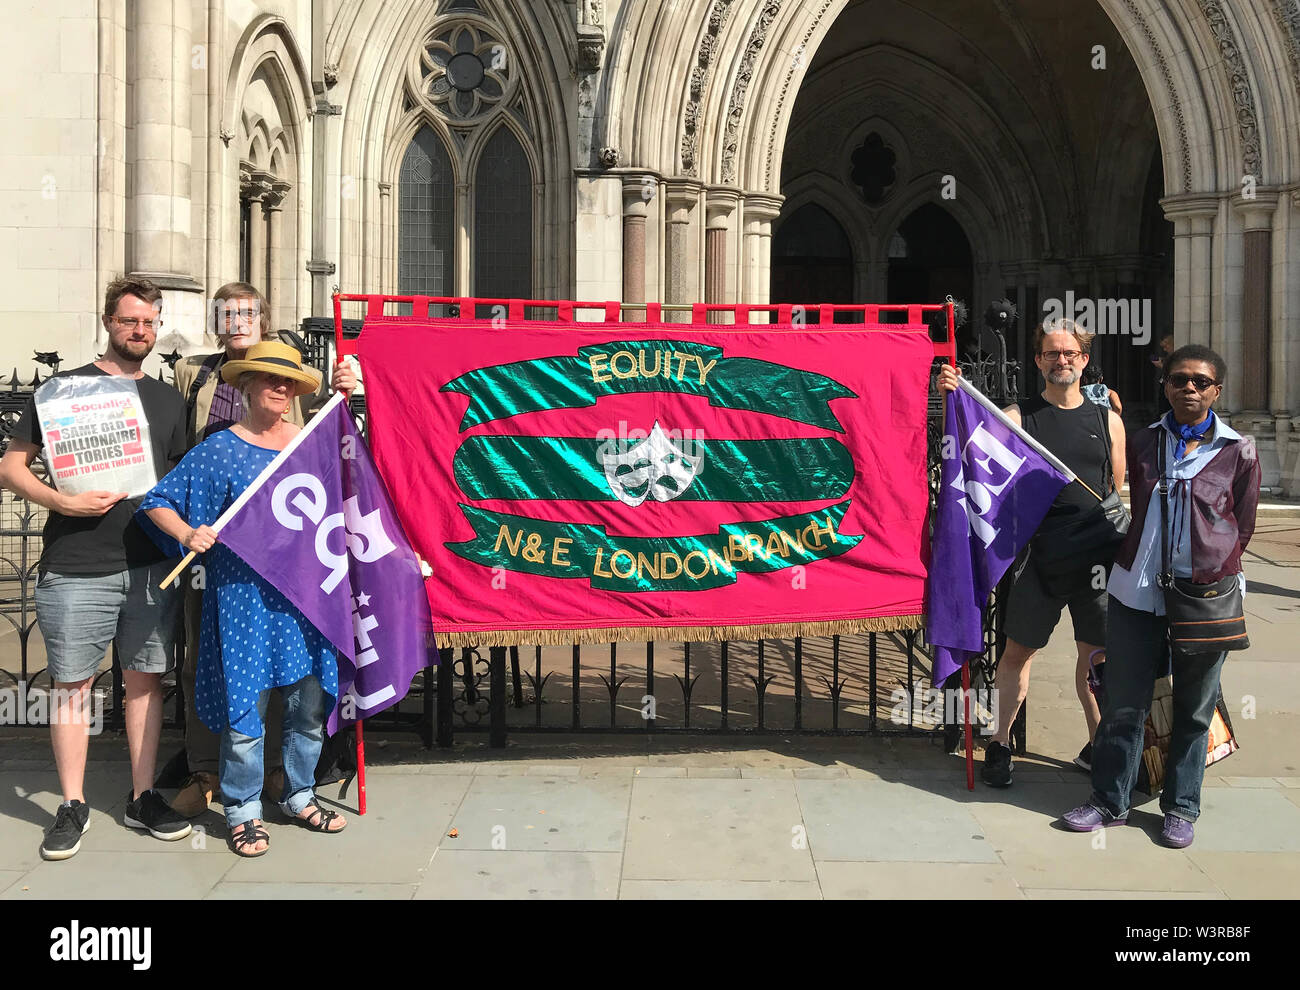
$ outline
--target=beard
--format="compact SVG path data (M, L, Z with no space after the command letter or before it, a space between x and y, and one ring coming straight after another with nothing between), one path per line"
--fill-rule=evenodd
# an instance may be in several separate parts
M109 344L109 349L120 359L131 362L140 362L151 352L153 346L151 342L124 340L120 344L110 337Z
M1081 373L1074 368L1062 370L1053 370L1048 372L1046 377L1049 382L1056 385L1068 387L1076 383L1081 377Z

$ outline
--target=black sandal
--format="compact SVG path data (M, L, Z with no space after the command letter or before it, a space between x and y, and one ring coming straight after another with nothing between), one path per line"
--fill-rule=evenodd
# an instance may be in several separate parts
M343 828L333 830L328 827L333 820L341 817L340 813L333 810L324 808L319 802L318 798L313 797L303 810L307 811L314 808L313 817L318 813L319 815L314 822L308 818L304 818L299 815L294 815L294 821L308 830L330 834L336 834L346 829L346 822Z
M237 826L232 830L228 839L228 845L231 850L238 855L245 858L255 858L263 855L269 851L269 833L249 820ZM268 843L267 847L259 851L246 851L248 847L259 841L264 841Z

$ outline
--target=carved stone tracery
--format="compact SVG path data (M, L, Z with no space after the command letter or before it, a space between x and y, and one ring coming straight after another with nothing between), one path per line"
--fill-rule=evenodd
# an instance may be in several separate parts
M695 65L691 71L689 87L689 98L683 120L683 132L680 143L681 167L684 175L693 177L697 175L697 150L699 115L699 104L709 77L716 52L717 38L729 15L733 0L714 0L709 16L707 30L701 41Z
M1262 180L1262 156L1255 100L1243 55L1237 42L1235 34L1219 0L1197 0L1218 45L1230 86L1236 111L1237 124L1242 146L1242 173Z
M765 43L768 30L780 11L783 0L766 0L747 42L728 106L722 155L722 181L729 185L736 181L736 161L739 131L744 112L746 95L753 75L755 62Z
M1296 0L1270 0L1270 5L1283 36L1293 84L1300 96L1300 2Z
M821 0L821 5L816 15L812 18L797 50L800 54L798 58L792 60L773 111L772 120L778 122L781 118L782 110L795 75L804 65L804 54L812 35L816 31L828 9L835 0ZM773 164L777 149L777 128L772 128L769 134L768 145L765 163L764 178L766 188L771 188Z
M1181 192L1189 192L1192 187L1192 169L1186 123L1180 99L1165 56L1154 33L1141 14L1133 0L1124 0L1125 6L1131 16L1141 29L1154 55L1168 94L1170 109L1178 134L1182 171L1182 183Z

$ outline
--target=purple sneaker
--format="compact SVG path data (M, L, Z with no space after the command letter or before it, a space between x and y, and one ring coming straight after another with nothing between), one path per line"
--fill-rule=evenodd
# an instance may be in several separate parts
M1163 845L1173 848L1184 848L1192 844L1194 836L1194 830L1192 822L1171 813L1165 813L1160 839Z
M1076 808L1062 816L1061 820L1068 829L1077 832L1090 832L1103 828L1115 826L1122 826L1126 824L1126 818L1113 818L1108 814L1090 805L1086 804Z

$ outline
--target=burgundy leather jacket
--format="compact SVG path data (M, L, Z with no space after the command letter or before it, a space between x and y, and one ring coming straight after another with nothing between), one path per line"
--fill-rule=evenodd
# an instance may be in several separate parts
M1190 487L1192 580L1197 583L1211 583L1241 571L1241 556L1253 534L1259 497L1261 471L1254 445L1235 440L1230 442L1187 483ZM1156 488L1158 443L1165 442L1167 432L1161 424L1128 434L1127 454L1132 520L1115 562L1127 569L1132 568L1141 537L1146 514Z

